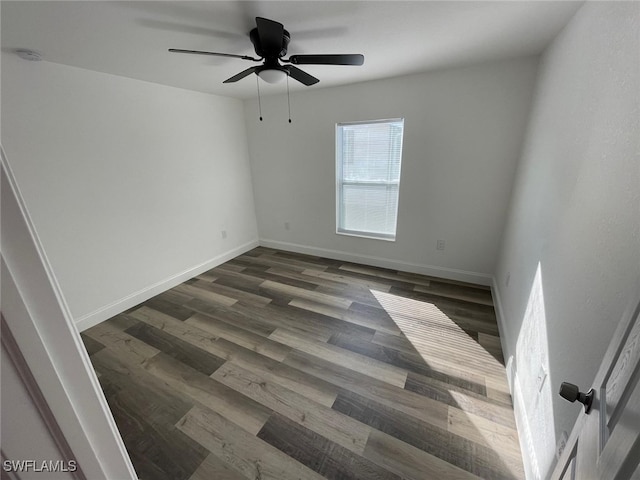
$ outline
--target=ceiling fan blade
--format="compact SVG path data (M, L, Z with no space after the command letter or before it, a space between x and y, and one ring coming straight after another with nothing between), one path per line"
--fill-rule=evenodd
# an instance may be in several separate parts
M310 75L297 67L290 65L282 67L287 70L290 76L291 77L307 86L315 84L320 80Z
M222 83L231 83L236 82L255 72L261 67L251 67L229 78Z
M360 54L340 54L318 55L311 54L309 55L293 55L287 60L282 60L298 65L350 65L359 66L364 64L364 56Z
M244 59L245 60L259 61L261 60L250 56L243 55L239 55L223 53L212 52L192 50L174 49L170 49L167 51L174 53L182 53L203 55L216 56L236 58Z
M270 56L279 56L282 46L284 32L284 28L282 24L262 17L256 17L257 28L261 46L267 57Z

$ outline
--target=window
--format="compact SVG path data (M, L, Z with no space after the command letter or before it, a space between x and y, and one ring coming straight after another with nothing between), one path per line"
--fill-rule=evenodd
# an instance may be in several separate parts
M340 123L336 125L336 163L337 233L389 240L395 240L396 232L404 119L399 119L351 123Z

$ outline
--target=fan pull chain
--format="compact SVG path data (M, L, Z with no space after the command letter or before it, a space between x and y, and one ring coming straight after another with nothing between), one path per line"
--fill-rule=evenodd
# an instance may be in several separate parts
M261 111L261 101L260 94L259 79L257 75L256 74L257 91L258 95L259 111L259 120L262 121L263 121L263 119Z
M286 79L287 85L287 91L288 109L289 118L288 121L290 123L292 123L291 116L290 100L289 85L289 76L288 74Z

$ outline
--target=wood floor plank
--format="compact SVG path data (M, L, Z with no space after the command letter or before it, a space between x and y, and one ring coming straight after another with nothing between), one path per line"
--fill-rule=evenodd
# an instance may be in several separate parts
M193 299L185 304L195 313L200 313L256 334L266 337L272 333L279 325L265 323L259 315L250 316L246 315L242 306L235 304L233 308L220 305L216 305L197 299ZM260 312L265 307L260 305L255 311Z
M239 472L231 468L230 465L213 454L209 454L188 480L246 480L246 477Z
M160 354L145 364L145 370L176 390L181 391L187 397L210 409L219 413L239 427L254 435L260 430L272 412L258 403L213 379L174 360L164 354Z
M472 368L465 368L465 366L458 364L455 360L447 359L425 353L417 341L418 348L408 339L404 335L400 336L387 335L381 332L377 332L371 342L379 345L412 354L417 353L422 358L424 363L422 371L420 374L446 382L459 387L467 389L482 395L486 395L486 376L477 372Z
M361 279L353 276L349 277L348 276L334 273L312 269L307 269L302 272L303 275L334 281L333 282L344 285L357 285L367 289L371 289L375 290L388 292L391 287L387 284L373 280L365 279Z
M285 285L268 280L267 280L261 284L261 288L291 295L295 297L339 308L348 309L352 302L351 300L346 299L331 295L324 294L287 285Z
M83 332L82 337L137 472L144 479L278 479L445 479L454 478L521 479L524 473L491 293L487 287L260 247L256 248Z
M485 381L487 392L487 396L490 398L503 403L512 403L512 399L510 394L508 385L506 375L504 375L497 377L487 377Z
M211 354L161 330L147 325L143 323L139 323L129 328L125 332L145 343L159 350L173 358L198 371L206 375L210 375L212 373L225 363L224 359Z
M366 266L347 263L339 267L340 270L357 273L375 278L380 278L415 284L428 285L430 284L430 280L423 277L409 277L400 275L396 272L389 270Z
M350 369L340 364L327 361L299 351L294 351L285 358L285 363L306 373L320 378L344 389L358 394L413 416L442 429L447 429L448 406L440 402L435 402L422 396Z
M301 259L295 259L288 257L265 254L262 254L257 257L252 258L251 262L259 265L263 265L276 268L280 267L285 268L291 271L301 271L304 269L310 269L323 270L327 267L316 263L312 263ZM236 259L246 259L246 256L241 255Z
M334 286L320 285L316 288L316 292L334 296L341 298L346 298L350 300L352 304L355 302L377 309L383 310L380 304L376 298L374 292L368 289L363 289L358 287L350 286L343 287L339 286Z
M270 359L253 351L219 337L210 332L180 321L172 317L145 307L141 307L130 315L134 317L148 325L170 334L220 358L227 360L231 360L240 355L244 356L248 353L253 353L258 356L265 362Z
M516 460L520 460L521 456L516 429L503 426L469 412L465 412L459 409L450 407L449 412L449 431L456 434L472 440L489 448L494 448L499 447L501 453Z
M121 392L110 400L109 405L117 425L127 424L126 432L123 436L123 440L129 447L129 453L139 479L144 480L187 480L209 452L173 426L159 425L150 426L147 422L148 414L144 409L137 409L131 405L133 399L127 392Z
M226 262L226 263L218 266L211 270L209 271L211 272L224 271L237 272L241 272L247 268L245 267L236 265L230 262Z
M217 336L241 346L252 350L279 361L285 358L291 349L281 343L271 340L271 335L266 338L243 329L217 320L211 317L200 314L195 314L184 322L202 330L210 332Z
M327 341L333 333L335 327L337 329L336 323L324 321L325 319L318 320L316 315L300 312L296 309L290 308L280 305L271 304L262 308L256 308L251 306L239 305L234 310L253 320L269 326L270 330L269 335L278 328L285 328L321 341Z
M333 408L362 422L381 432L385 433L426 452L483 478L500 479L507 479L520 478L522 474L514 478L514 474L493 449L485 447L463 437L454 434L445 429L438 428L395 409L351 392L343 391L336 399Z
M192 296L184 294L178 292L173 289L171 289L154 296L151 300L155 299L162 300L173 303L173 304L180 305L184 303L193 298Z
M425 359L416 352L411 353L404 351L398 350L373 343L355 336L336 333L331 337L327 343L334 345L342 349L354 352L390 365L412 372L428 375L432 370L425 361Z
M238 301L227 296L221 295L205 289L183 283L172 290L181 293L210 302L223 305L230 306L236 303Z
M185 320L195 313L192 309L185 307L183 303L177 304L169 300L154 297L154 298L147 300L143 305L171 316L180 320ZM191 300L193 299L189 297L187 301Z
M258 437L315 471L327 478L345 478L357 480L401 480L400 476L394 474L359 455L355 455L349 450L338 445L291 420L275 413L258 434Z
M267 381L272 382L306 397L308 399L328 407L332 407L340 388L330 383L312 376L307 375L303 372L254 352L246 349L239 349L234 345L229 343L228 347L231 352L227 358L234 364L259 375ZM215 342L220 345L226 340L220 339Z
M483 374L502 371L503 367L499 362L442 311L434 305L410 299L404 299L391 295L381 293L379 299L415 350L422 356L437 359L441 362L447 362L453 365L472 365L474 369L483 368ZM460 349L454 359L451 355L451 351L456 348Z
M500 424L511 428L515 428L515 421L513 415L513 409L511 403L503 403L491 398L438 380L413 373L409 373L405 387L405 389L461 409L466 412L470 412Z
M188 478L207 454L206 450L179 431L173 426L193 405L163 383L152 377L140 367L133 367L117 358L117 354L105 349L91 357L94 368L101 373L100 380L111 411L123 437L139 477L144 480L162 479L171 480ZM118 388L109 388L110 384Z
M480 324L483 322L488 326L496 325L495 312L492 306L475 303L461 301L428 293L419 292L414 290L406 290L399 288L391 287L389 294L413 300L435 306L446 314L450 318L455 318L461 321L466 320L470 321L475 320Z
M386 318L375 318L340 308L337 308L302 299L294 299L289 304L289 306L306 310L317 313L356 325L386 333L393 335L401 335L402 333L396 324L387 315Z
M180 393L148 373L142 366L132 366L126 359L122 359L117 353L105 349L92 356L91 360L96 370L101 373L101 383L107 383L112 387L111 391L116 392L125 391L145 405L144 409L148 415L146 420L152 424L173 424L187 412L194 404L191 400L183 397Z
M235 289L257 294L259 291L259 285L265 280L261 277L256 277L243 273L244 269L241 271L229 270L225 269L226 263L212 270L215 274L217 278L215 282Z
M285 258L299 260L317 265L322 268L326 268L330 266L340 266L343 262L339 260L336 260L324 257L289 251L274 249L267 249L261 253L266 253L277 258ZM259 249L265 247L257 247Z
M271 480L321 480L323 477L279 450L258 438L238 428L219 414L195 405L177 424L178 428L238 472L248 479Z
M490 291L486 290L482 290L475 288L457 286L441 282L431 281L428 286L422 285L417 285L414 287L414 291L424 293L428 293L442 297L451 298L458 300L485 305L492 306L493 302Z
M144 306L131 313L131 316L142 322L190 343L208 352L223 358L219 350L213 347L218 336L190 325L162 312Z
M237 262L241 265L245 266L245 269L240 272L243 275L255 278L260 278L264 281L270 281L284 286L288 286L313 291L317 286L315 283L308 281L292 278L292 276L284 276L267 272L276 264L267 262L262 265L252 263L252 261L245 258L244 260L235 259L230 262ZM302 271L304 268L291 267L293 272Z
M226 286L216 282L211 283L201 280L196 281L194 286L216 293L235 300L254 305L263 306L271 303L272 299L231 287Z
M81 332L81 337L82 339L88 354L91 356L106 347L101 343L95 340L91 337Z
M314 290L321 286L347 287L347 285L336 282L332 280L326 279L319 276L311 275L306 275L304 271L314 271L320 273L324 273L320 270L313 270L307 269L300 272L292 271L286 268L272 267L265 272L282 277L289 278L313 284L315 286Z
M294 389L300 393L322 404L331 407L339 389L334 385L301 372L262 355L252 350L246 349L226 340L217 337L205 331L189 325L163 314L147 308L142 308L132 314L144 323L184 341L218 357L232 362L246 369L258 372L269 379L287 388Z
M427 478L457 480L478 479L479 477L438 458L382 432L373 430L368 441L364 456L368 459L406 479L417 480L423 480Z
M109 320L84 331L85 335L102 344L110 350L116 353L122 358L134 365L140 365L160 352L161 351L135 338L121 330L119 326L113 326L112 321Z
M210 270L210 271L205 272L200 274L195 278L208 282L215 282L218 278L218 276Z
M211 377L261 404L266 407L345 448L358 454L363 453L370 430L367 426L330 408L322 405L266 379L255 373L232 364L227 364L214 373Z
M497 335L491 335L484 333L479 333L478 338L478 343L490 354L503 365L505 364L501 346L500 339Z
M386 383L403 388L408 374L407 370L390 365L369 357L321 342L308 339L304 337L283 329L277 329L268 337L277 342L307 353L312 356L345 365L352 370L381 380Z

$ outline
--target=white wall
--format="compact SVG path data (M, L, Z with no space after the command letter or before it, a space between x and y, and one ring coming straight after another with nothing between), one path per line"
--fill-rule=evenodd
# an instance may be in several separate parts
M258 121L258 101L250 100L245 103L250 145L252 174L260 239L266 245L478 282L487 283L493 273L511 191L512 182L524 135L536 71L536 58L528 58L299 93L291 96L293 124L288 124L286 95L267 96L262 99L263 122ZM405 117L405 131L397 237L396 243L343 236L335 234L335 123L340 122L390 118ZM446 251L435 251L438 238L446 241ZM285 222L289 222L290 230L285 230ZM263 93L273 90L263 87Z
M640 35L640 3L587 2L543 56L527 138L515 185L513 198L496 275L496 285L501 301L502 335L506 358L514 355L516 410L528 465L529 478L544 477L554 463L555 445L563 430L569 432L581 408L561 399L557 393L561 382L569 381L588 391L640 270ZM540 364L547 364L549 375L540 395L536 385Z
M11 54L2 53L2 144L38 233L74 317L85 328L100 321L256 244L257 236L242 102L47 62L26 62ZM221 230L226 230L228 238L222 239Z

